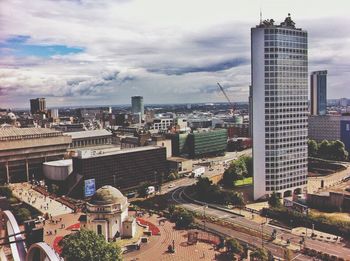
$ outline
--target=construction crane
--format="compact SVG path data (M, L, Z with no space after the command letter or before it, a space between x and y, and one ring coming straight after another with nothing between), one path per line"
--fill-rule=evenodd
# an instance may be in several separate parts
M233 104L226 93L224 89L220 84L220 83L217 82L217 84L226 98L230 105L231 105L232 109L232 114L234 111L234 105Z

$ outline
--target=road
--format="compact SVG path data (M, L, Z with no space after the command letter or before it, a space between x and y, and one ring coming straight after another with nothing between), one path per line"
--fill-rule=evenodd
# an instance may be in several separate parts
M248 228L257 232L261 233L262 228L265 234L271 235L274 229L277 230L277 239L282 239L283 236L284 243L288 238L292 244L298 247L301 237L294 235L288 230L282 229L264 224L260 224L252 220L220 210L208 207L205 210L206 215L215 217L245 228ZM330 243L309 239L306 240L306 247L310 248L330 254L330 255L341 256L346 259L350 259L350 249L343 244L337 243ZM227 233L230 235L249 243L259 246L261 243L261 237L255 237L242 232L235 231L218 225L212 224L207 222L207 226L220 232ZM192 211L195 211L204 214L204 210L203 206L189 202L183 196L184 187L178 187L171 192L171 197L173 201ZM282 247L270 242L265 242L265 246L276 256L281 257L283 256L283 249ZM300 255L294 260L310 260L305 258L305 256Z

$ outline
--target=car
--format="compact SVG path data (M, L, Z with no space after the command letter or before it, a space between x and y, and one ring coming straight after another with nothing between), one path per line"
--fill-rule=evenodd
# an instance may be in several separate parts
M167 187L170 188L174 188L176 186L173 184L171 184Z
M36 224L43 223L45 220L46 219L42 216L38 216L36 220L34 221Z

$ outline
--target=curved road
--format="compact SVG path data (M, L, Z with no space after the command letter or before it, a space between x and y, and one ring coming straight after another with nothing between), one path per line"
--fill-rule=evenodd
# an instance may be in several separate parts
M236 225L251 229L261 233L263 227L264 234L269 234L270 236L275 228L277 231L277 238L283 236L284 241L285 240L289 239L293 245L299 245L301 237L291 234L290 230L283 229L264 224L260 224L253 221L237 215L229 213L225 211L211 208L210 206L205 209L205 214L211 216L228 221ZM330 254L330 255L341 256L346 259L350 259L350 249L343 244L337 243L331 243L315 240L308 238L306 241L306 247L310 248ZM245 233L240 232L228 229L221 226L206 222L206 226L217 231L237 238L257 246L261 246L261 237L252 236ZM203 214L204 212L203 206L199 204L195 204L190 202L183 197L185 186L177 188L171 192L171 199L178 204L192 211L195 211ZM270 250L275 256L283 257L283 250L284 248L273 243L264 241L264 246ZM310 257L299 255L298 254L294 260L310 260Z

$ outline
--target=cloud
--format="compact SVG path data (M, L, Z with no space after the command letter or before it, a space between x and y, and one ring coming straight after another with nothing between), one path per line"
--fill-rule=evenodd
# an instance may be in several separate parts
M72 0L53 0L19 1L2 0L0 6L0 106L8 106L26 104L29 97L42 96L48 97L48 104L52 106L66 104L108 104L129 103L131 95L144 95L146 103L167 102L195 102L226 101L221 92L217 89L216 82L220 82L225 88L232 101L247 101L250 78L250 28L258 22L259 0L239 3L239 9L233 0L222 0L219 5L213 1L192 0L162 1L151 0L147 1L129 0L114 1ZM329 69L329 97L335 97L344 92L348 81L346 76L350 69L348 64L350 33L347 25L349 20L345 11L348 2L340 0L337 6L327 3L311 14L307 10L318 3L314 0L306 1L294 0L292 17L298 25L309 31L309 58L310 70ZM290 12L279 2L268 0L264 2L264 17L272 17L277 21L283 21L281 14Z

